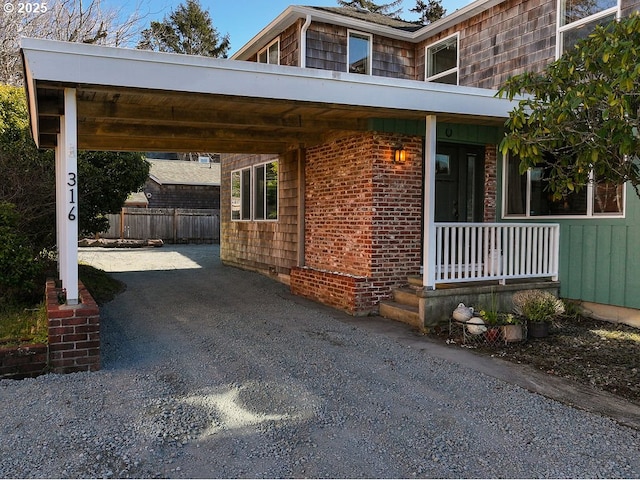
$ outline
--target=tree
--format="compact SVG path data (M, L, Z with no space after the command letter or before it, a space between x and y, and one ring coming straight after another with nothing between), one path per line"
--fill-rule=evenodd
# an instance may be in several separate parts
M213 27L211 18L208 11L204 11L197 0L187 0L186 4L182 4L161 22L151 22L150 27L142 31L141 38L138 44L138 48L148 50L214 57L221 57L225 58L230 47L229 34L221 38L218 31Z
M540 73L526 73L510 78L500 90L498 95L512 99L519 97L518 104L510 114L506 124L506 134L499 147L504 154L509 152L520 157L520 172L525 173L529 167L542 166L549 170L548 190L556 201L570 193L579 191L591 182L599 185L629 182L639 196L640 174L638 159L640 152L640 15L635 14L625 19L600 27Z
M19 40L21 36L25 37L44 38L63 41L118 46L127 45L139 32L138 26L143 17L137 7L128 15L123 15L123 9L105 8L100 0L57 0L50 3L46 2L30 5L34 6L29 13L7 12L0 16L0 83L12 85L22 85L22 67L19 50Z
M372 0L337 0L337 2L340 6L345 7L361 8L373 13L377 13L393 17L398 17L402 12L402 8L395 8L402 4L402 0L396 0L386 4L378 4Z
M423 0L416 0L416 6L409 11L419 14L419 21L424 24L432 23L440 19L446 14L446 10L442 5L441 0L427 0L426 2Z
M149 164L141 153L121 152L80 152L78 156L79 220L79 229L81 235L87 236L108 230L109 224L106 213L119 213L130 192L136 192L143 186L149 174Z
M0 201L14 204L18 215L14 226L28 241L35 253L55 245L55 185L53 152L38 150L29 134L25 91L18 87L0 86L0 170L3 176L0 185ZM105 214L118 212L130 192L139 190L148 177L149 165L140 153L90 152L78 152L78 181L79 229L82 234L100 233L109 227Z

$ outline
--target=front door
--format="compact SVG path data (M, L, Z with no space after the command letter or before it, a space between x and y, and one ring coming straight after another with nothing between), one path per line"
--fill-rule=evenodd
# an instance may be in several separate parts
M484 173L484 148L479 146L456 144L438 143L436 150L435 195L435 222L483 222Z

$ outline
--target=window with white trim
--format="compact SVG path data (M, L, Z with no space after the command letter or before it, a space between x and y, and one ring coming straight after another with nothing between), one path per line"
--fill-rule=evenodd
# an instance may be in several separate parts
M239 220L272 221L278 219L278 161L273 161L231 172L231 220Z
M280 38L276 39L258 53L257 60L258 58L258 63L272 64L279 65L280 63L280 48L279 39Z
M348 68L348 72L351 73L370 75L372 74L372 35L364 33L352 31L348 31L348 43L347 47L348 55L347 62Z
M438 42L426 47L425 77L426 81L456 85L458 85L459 55L459 34L457 33Z
M578 192L570 194L559 200L553 200L547 187L549 170L543 167L531 168L521 176L519 169L520 159L516 156L510 156L504 159L503 180L503 208L504 216L513 218L540 217L624 217L625 193L624 184L599 183L592 182Z
M558 58L566 51L574 46L578 41L587 37L599 25L607 25L620 16L620 4L619 0L558 0L558 23L556 55Z

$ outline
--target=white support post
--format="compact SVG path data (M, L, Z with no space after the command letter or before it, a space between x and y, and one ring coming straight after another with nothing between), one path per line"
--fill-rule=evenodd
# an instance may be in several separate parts
M79 302L78 277L78 186L77 165L77 123L76 90L67 88L64 92L64 113L60 120L60 133L58 137L58 145L56 149L56 170L57 232L59 263L59 272L62 283L62 288L66 290L67 304L74 305Z
M436 160L436 143L437 139L436 130L436 115L428 115L426 119L425 144L424 161L425 161L423 215L424 220L423 257L424 266L423 271L423 285L426 289L431 290L435 289L436 249L435 206L435 182Z

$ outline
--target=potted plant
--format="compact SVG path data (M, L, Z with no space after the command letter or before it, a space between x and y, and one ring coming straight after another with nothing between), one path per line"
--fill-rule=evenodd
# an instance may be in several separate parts
M524 334L522 322L520 318L515 315L511 313L503 314L502 321L503 325L501 327L503 337L506 342L521 342L524 338Z
M538 338L542 338L548 336L549 325L552 321L564 312L564 306L562 302L548 291L538 290L525 290L514 293L513 298L514 312L519 315L528 320L529 324L528 330L531 337Z
M487 326L485 337L488 343L494 343L500 339L500 329L498 325L500 320L500 314L498 311L497 298L494 291L492 293L491 300L491 304L489 308L484 308L480 311L480 315Z

